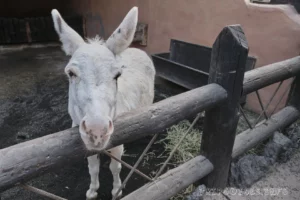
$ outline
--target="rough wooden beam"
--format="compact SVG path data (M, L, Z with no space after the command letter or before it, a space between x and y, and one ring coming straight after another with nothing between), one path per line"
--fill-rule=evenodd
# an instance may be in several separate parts
M130 142L151 134L159 133L174 124L190 116L194 116L201 111L205 110L225 101L227 97L227 93L223 88L216 84L211 84L206 86L189 91L175 96L159 102L155 104L149 108L144 109L131 113L125 114L117 118L114 123L118 125L115 130L117 132L112 137L109 147L113 147L121 144Z
M261 67L255 69L247 72L245 74L243 86L243 95L246 95L257 90L277 82L290 78L294 76L300 72L300 56L298 56L293 58Z
M22 143L0 150L0 192L9 188L20 182L25 182L37 176L50 171L55 168L81 160L88 154L83 145L77 127L56 133ZM136 140L148 135L159 133L174 124L190 116L192 116L208 108L215 106L220 103L224 102L227 97L226 91L220 86L216 84L211 84L206 86L199 88L180 94L159 102L150 106L118 117L115 121L115 132L112 137L108 149L118 145Z
M268 138L274 134L274 132L287 126L293 123L294 122L299 118L300 114L298 110L294 107L290 106L284 108L275 114L271 116L271 118L260 125L255 127L251 130L247 130L237 135L235 141L232 154L232 158L234 159L251 149Z
M201 154L208 158L214 166L214 171L207 176L204 180L205 185L210 188L214 188L223 189L227 186L227 182L231 160L231 156L239 117L238 116L239 103L242 89L246 62L248 55L248 45L242 28L238 25L233 25L224 28L217 38L213 46L210 69L209 83L216 83L222 86L227 91L228 95L227 101L224 103L206 111L205 116L201 147Z
M161 176L155 181L147 184L121 199L124 200L131 200L135 199L140 200L166 200L175 195L180 191L184 189L193 183L202 178L208 174L213 170L213 165L209 161L209 160L202 156L198 156L189 161L167 172Z

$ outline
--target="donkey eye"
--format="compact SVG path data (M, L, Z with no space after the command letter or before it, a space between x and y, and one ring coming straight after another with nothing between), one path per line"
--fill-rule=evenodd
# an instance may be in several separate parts
M70 78L75 77L76 77L76 75L73 71L69 70L68 73L69 77L72 77Z
M121 75L121 73L119 72L115 75L114 79L117 80Z

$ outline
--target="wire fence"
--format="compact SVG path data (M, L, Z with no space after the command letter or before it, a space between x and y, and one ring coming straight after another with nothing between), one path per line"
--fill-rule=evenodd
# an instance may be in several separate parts
M280 89L283 89L283 82L285 81L280 81L276 88L272 94L268 102L264 103L266 104L264 105L260 94L258 90L255 93L260 106L261 110L257 117L254 121L250 119L249 115L247 115L243 107L241 105L239 108L240 114L242 117L242 121L243 119L246 123L248 127L246 128L251 129L252 129L258 125L269 119L269 116L272 116L278 108L280 104L281 104L283 100L288 94L290 90L291 86L294 81L295 77L294 78L293 76L292 81L285 86L284 91L280 96L277 95ZM268 110L270 107L270 105L274 105L274 108L269 110L269 114L268 115ZM278 101L274 103L274 100L276 96L277 96Z

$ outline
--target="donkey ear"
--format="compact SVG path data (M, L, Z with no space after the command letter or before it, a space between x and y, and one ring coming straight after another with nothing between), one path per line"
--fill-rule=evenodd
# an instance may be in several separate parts
M133 39L137 24L138 18L138 9L137 7L133 7L128 13L119 26L108 39L106 42L106 45L114 54L118 54L125 50L131 43Z
M67 55L73 55L73 54L78 48L78 47L84 43L84 41L80 35L70 27L68 25L61 16L59 12L55 9L54 8L51 12L54 24L55 29L63 45L62 44L62 49L64 50Z

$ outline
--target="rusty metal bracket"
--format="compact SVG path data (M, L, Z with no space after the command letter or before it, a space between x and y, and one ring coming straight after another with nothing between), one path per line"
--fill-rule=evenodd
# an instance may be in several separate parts
M133 41L133 42L143 46L147 46L148 29L148 24L142 23L138 23L137 26Z

